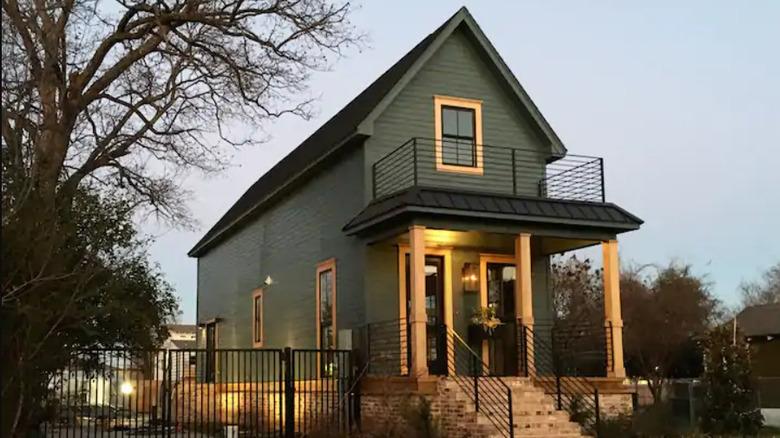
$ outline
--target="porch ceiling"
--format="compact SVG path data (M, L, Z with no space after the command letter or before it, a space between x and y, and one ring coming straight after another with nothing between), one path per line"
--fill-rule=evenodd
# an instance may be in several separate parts
M605 238L624 232L638 229L644 221L612 203L600 203L560 200L545 198L499 195L418 187L413 187L390 196L373 201L348 223L343 229L349 235L369 236L396 232L411 223L415 223L441 229L468 230L502 233L530 232L542 236L589 240ZM561 246L561 250L569 250L570 243Z

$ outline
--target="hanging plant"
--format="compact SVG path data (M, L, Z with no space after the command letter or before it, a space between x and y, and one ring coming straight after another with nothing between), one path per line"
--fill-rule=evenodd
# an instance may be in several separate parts
M504 324L497 316L494 309L489 307L480 307L473 312L471 319L471 323L481 327L483 331L489 335L493 335L496 328Z

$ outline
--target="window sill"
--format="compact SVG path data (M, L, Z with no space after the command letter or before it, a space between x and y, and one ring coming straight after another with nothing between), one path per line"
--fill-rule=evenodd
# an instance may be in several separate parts
M483 169L480 165L476 167L470 166L450 165L450 164L437 163L436 170L455 173L459 173L479 175L483 175Z

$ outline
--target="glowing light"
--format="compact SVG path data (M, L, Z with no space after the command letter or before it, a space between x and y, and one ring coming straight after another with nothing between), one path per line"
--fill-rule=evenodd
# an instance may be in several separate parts
M125 395L129 395L133 393L134 389L131 383L129 382L124 382L120 387L120 389L121 393Z

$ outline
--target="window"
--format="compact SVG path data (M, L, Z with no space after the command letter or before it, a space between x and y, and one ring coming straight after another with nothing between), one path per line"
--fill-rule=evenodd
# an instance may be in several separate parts
M437 170L477 174L482 174L483 165L482 146L482 132L481 110L482 102L477 100L439 96L434 96L435 119L436 159Z
M253 322L252 326L253 348L262 347L263 343L263 291L261 287L253 292L253 303L252 312L253 316L252 320Z
M335 281L336 277L336 271L335 260L331 259L320 264L317 268L316 288L317 310L317 348L324 350L337 349L336 334L336 285ZM318 359L320 376L334 376L335 356L331 353L322 353Z
M206 383L211 383L215 382L216 378L217 356L216 352L217 338L217 325L216 321L210 321L205 324L204 330L205 332L205 358L204 375L203 377Z
M332 259L320 264L317 269L317 316L318 348L323 349L332 349L336 348L336 331L335 308L335 260Z
M476 144L474 124L475 122L475 114L473 109L469 109L446 106L441 106L442 134L442 164L475 167L476 165Z

